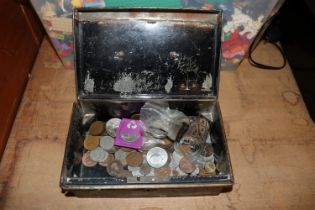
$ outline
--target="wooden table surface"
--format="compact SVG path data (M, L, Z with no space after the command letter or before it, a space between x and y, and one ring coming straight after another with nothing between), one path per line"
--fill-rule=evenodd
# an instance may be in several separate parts
M0 166L0 208L9 209L51 210L70 209L137 209L145 210L180 209L315 209L315 126L308 114L289 67L279 71L268 71L252 68L246 59L236 71L225 71L221 72L220 94L219 98L235 177L235 184L232 191L218 196L153 198L87 198L65 197L59 187L59 180L72 104L75 99L74 72L70 70L65 70L46 39L42 45L39 55L26 91ZM277 51L270 45L260 45L254 54L260 61L276 64L282 61Z

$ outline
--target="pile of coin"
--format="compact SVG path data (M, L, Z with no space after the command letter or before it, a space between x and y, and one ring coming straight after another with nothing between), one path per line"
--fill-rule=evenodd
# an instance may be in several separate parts
M82 164L86 167L93 167L97 165L103 166L109 176L116 177L125 177L136 176L134 177L149 176L167 177L174 176L209 176L216 175L218 172L213 148L209 134L206 139L203 129L202 136L203 140L197 142L200 147L196 150L195 142L187 141L174 142L168 139L166 135L159 135L145 134L144 139L145 139L143 147L137 150L131 148L115 146L115 140L116 132L119 126L120 118L112 118L106 122L96 121L92 123L86 135L83 143L84 151L82 158ZM197 118L192 118L204 123L196 128L200 129L209 126L205 122ZM200 131L197 132L194 137L200 135ZM185 139L191 139L186 133ZM224 167L220 165L221 169Z

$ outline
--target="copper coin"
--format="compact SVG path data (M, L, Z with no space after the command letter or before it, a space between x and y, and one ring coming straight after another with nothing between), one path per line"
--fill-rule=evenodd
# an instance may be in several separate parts
M203 146L205 147L202 147L201 151L201 155L205 157L208 157L212 155L213 153L213 148L211 144L207 143Z
M127 165L134 167L136 167L140 166L143 162L143 154L141 152L133 151L134 152L130 152L126 157Z
M102 135L105 130L105 126L104 122L100 121L96 121L92 123L89 129L89 134L95 136Z
M113 161L115 160L115 158L113 154L108 154L108 155L105 161L99 162L99 165L106 167Z
M171 172L171 168L166 166L167 167L155 168L154 171L155 176L165 177L170 176Z
M143 164L140 168L140 173L145 176L146 175L148 175L151 171L151 167L147 164Z
M209 161L207 161L204 166L205 171L208 173L215 173L216 167L214 163Z
M95 136L87 135L84 141L84 148L88 150L92 150L97 148L99 144L100 140L100 137L99 136Z
M85 153L84 153L82 157L82 164L87 167L92 167L96 165L97 163L97 162L91 159L90 156L90 151L89 151Z
M111 162L111 164L110 162L106 168L107 172L110 176L115 176L113 177L119 176L117 175L123 172L123 166L120 161L115 160Z
M196 168L195 164L193 162L188 159L184 157L184 158L181 159L179 163L179 167L183 172L188 174L193 172Z

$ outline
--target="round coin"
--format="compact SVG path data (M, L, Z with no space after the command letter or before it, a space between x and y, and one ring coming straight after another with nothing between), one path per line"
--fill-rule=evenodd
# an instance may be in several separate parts
M115 160L111 162L111 164L110 162L106 168L108 174L111 176L117 177L119 174L123 172L123 166L120 161Z
M159 168L165 166L168 161L168 156L167 151L159 147L152 147L148 152L146 156L146 159L149 165L155 168Z
M163 167L159 168L155 168L154 171L155 176L166 177L166 176L170 176L171 172L171 168L169 167Z
M106 160L108 156L108 154L103 148L99 147L97 147L97 148L91 151L90 155L91 159L97 162L102 162Z
M184 157L185 158L182 158L179 162L179 167L181 170L182 171L185 173L189 174L193 172L196 168L195 164L191 161L188 159Z
M97 163L97 162L91 159L90 155L90 151L89 151L85 153L84 153L82 157L82 164L87 167L92 167L96 165Z
M128 154L126 157L127 165L130 166L135 167L139 167L143 162L143 156L141 152L133 151L129 153Z
M127 165L126 158L126 157L128 153L123 151L119 149L120 150L116 151L114 155L115 155L115 159L120 161L124 167L125 166Z
M216 167L214 163L209 161L208 160L205 164L204 168L207 173L215 173Z
M103 161L99 162L99 165L106 167L110 164L108 163L112 163L110 162L114 161L115 158L113 154L108 154L108 155L105 161Z
M100 145L104 150L108 151L112 150L112 149L114 146L114 139L110 136L101 136L100 139L100 143L99 143Z
M95 136L87 135L84 141L84 148L88 150L92 150L98 147L100 141L100 137L99 136Z
M102 135L105 130L105 126L104 122L100 121L96 121L92 123L89 129L89 134L95 136Z
M117 118L113 118L109 120L106 123L106 130L108 134L112 137L115 137L116 136L116 132L119 127L119 125L121 121L121 119Z

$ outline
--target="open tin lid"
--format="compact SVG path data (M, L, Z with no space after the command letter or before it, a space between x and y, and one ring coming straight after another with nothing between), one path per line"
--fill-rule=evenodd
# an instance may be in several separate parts
M74 33L77 92L78 100L87 99L217 99L220 56L221 23L222 15L220 11L212 10L168 9L154 9L145 8L141 9L74 9Z

